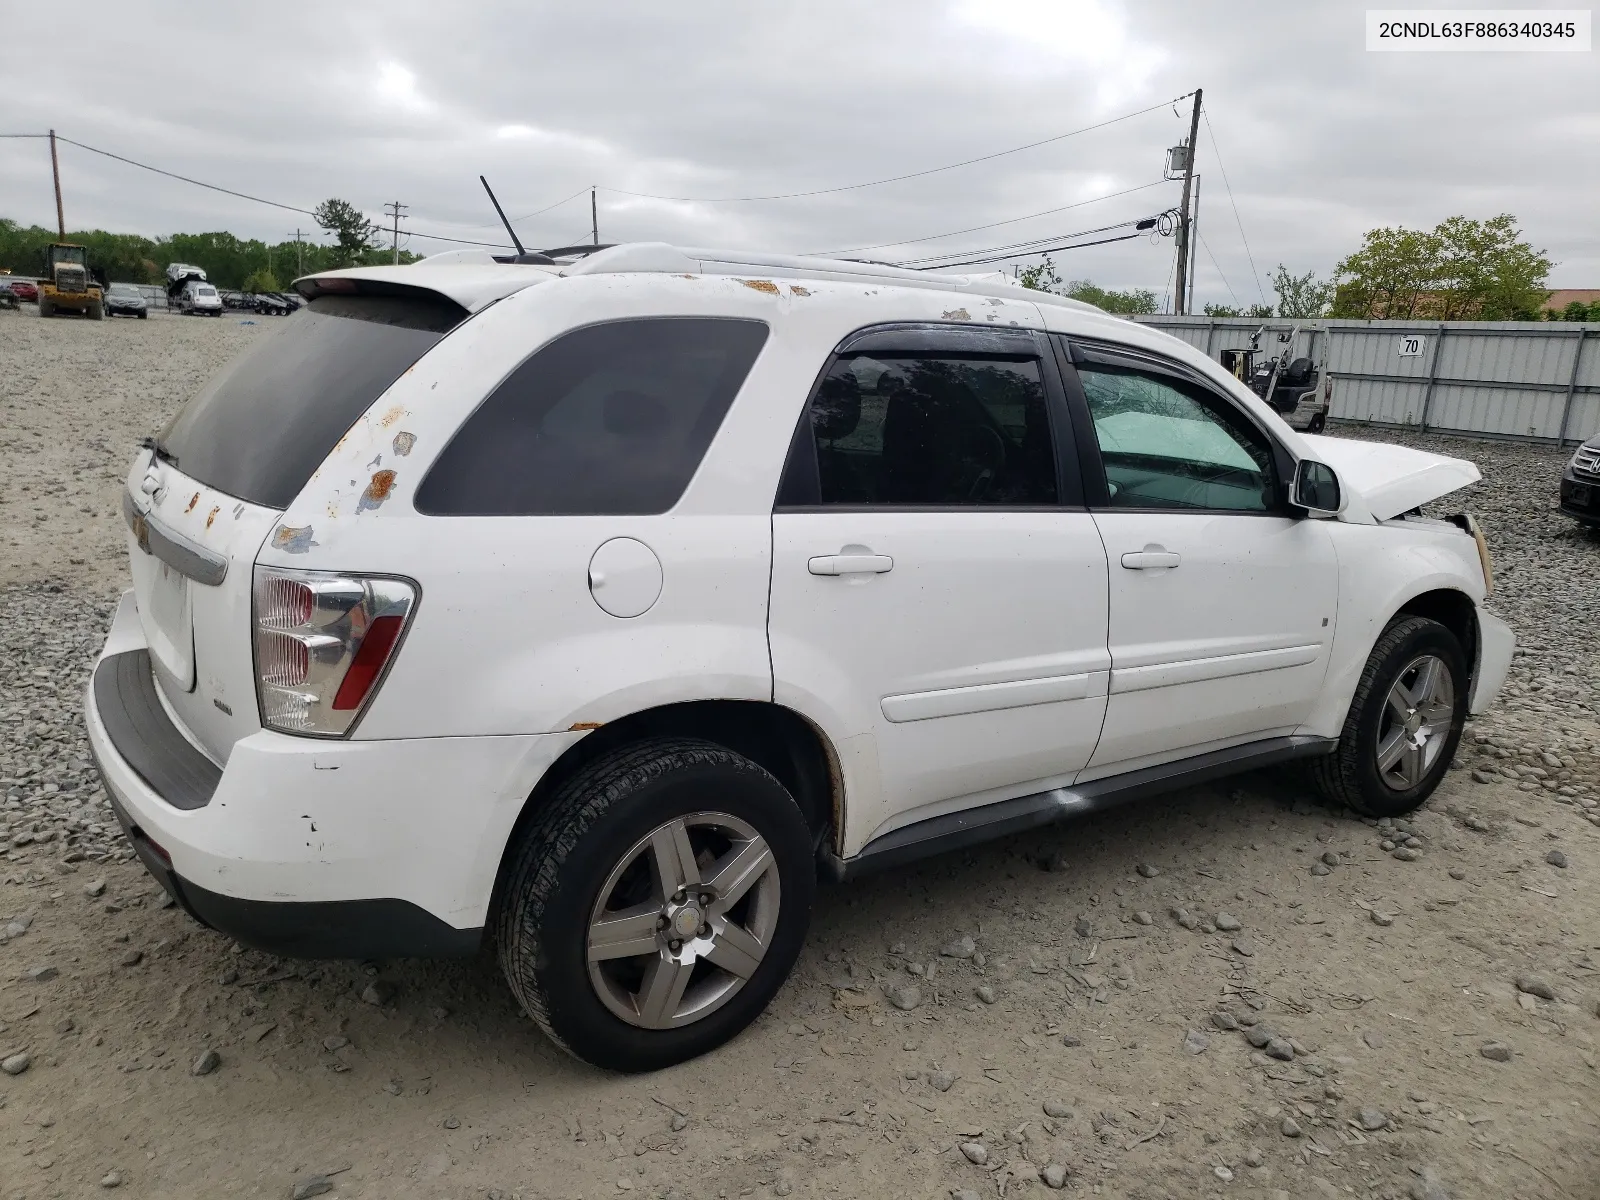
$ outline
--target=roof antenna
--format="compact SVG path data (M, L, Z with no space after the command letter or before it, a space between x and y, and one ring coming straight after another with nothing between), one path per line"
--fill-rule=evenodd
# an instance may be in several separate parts
M527 255L526 251L516 234L511 224L505 215L485 177L480 174L480 181L483 185L495 209L506 229L516 249L519 256Z

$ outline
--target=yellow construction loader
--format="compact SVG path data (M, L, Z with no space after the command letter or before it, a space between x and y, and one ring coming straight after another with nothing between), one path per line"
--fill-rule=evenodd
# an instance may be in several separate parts
M95 321L104 317L104 284L91 272L87 262L87 249L83 246L61 242L50 244L44 251L44 278L38 283L38 301L40 317L46 317L66 312L82 313Z

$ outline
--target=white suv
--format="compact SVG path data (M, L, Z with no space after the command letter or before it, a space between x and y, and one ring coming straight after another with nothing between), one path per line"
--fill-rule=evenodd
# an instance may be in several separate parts
M1512 658L1512 633L1484 608L1489 557L1470 518L1422 519L1414 509L1479 477L1470 463L1400 448L1300 435L1219 366L1170 336L992 276L932 276L875 265L633 244L564 264L453 255L409 267L342 270L299 281L310 304L209 383L134 460L124 498L135 587L123 598L87 696L88 732L122 823L148 869L198 919L263 949L303 956L469 955L492 939L517 997L557 1042L593 1064L654 1069L718 1046L760 1013L800 953L818 874L838 879L1230 772L1303 758L1330 798L1368 814L1409 812L1439 784L1467 718L1494 698Z

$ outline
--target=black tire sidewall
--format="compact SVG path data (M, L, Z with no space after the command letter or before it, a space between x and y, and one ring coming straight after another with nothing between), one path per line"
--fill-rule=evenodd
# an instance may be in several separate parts
M1469 698L1470 676L1465 657L1457 639L1444 626L1429 621L1390 649L1373 674L1373 683L1358 718L1355 763L1359 788L1371 815L1400 815L1415 810L1436 789L1454 758L1464 728ZM1377 764L1378 737L1389 691L1404 669L1418 656L1431 653L1445 662L1452 674L1454 704L1451 727L1443 751L1419 784L1405 791L1395 790L1382 780Z
M665 772L624 793L587 827L559 864L541 916L538 959L533 969L546 1004L546 1020L569 1051L596 1065L620 1071L655 1070L702 1054L729 1040L759 1015L786 979L803 945L816 884L810 833L796 803L776 780L758 768L697 763ZM704 811L724 812L750 823L765 839L779 868L780 915L765 957L753 977L733 997L708 1016L680 1029L646 1030L627 1024L608 1010L595 993L586 964L586 930L599 890L622 853L669 818Z

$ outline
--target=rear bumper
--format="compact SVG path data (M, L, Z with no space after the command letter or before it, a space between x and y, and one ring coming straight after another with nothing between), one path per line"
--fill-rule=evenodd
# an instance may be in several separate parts
M123 599L85 699L88 741L123 828L143 862L174 898L200 920L247 943L279 953L320 958L471 954L478 944L504 849L526 798L545 769L580 734L324 742L261 731L234 743L226 764L216 764L194 747L161 703L153 682L142 688L136 672L145 641L131 591Z

